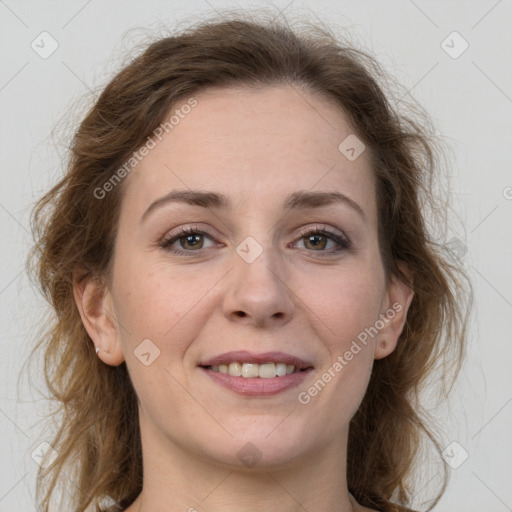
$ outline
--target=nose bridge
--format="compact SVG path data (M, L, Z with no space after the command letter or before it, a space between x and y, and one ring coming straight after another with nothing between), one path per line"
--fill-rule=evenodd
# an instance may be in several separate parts
M260 242L254 237L248 236L236 248L233 257L234 270L231 274L230 286L225 299L225 314L231 318L245 318L249 321L259 325L279 319L282 323L288 321L293 312L293 302L290 290L286 285L286 277L282 257L274 246L268 236Z

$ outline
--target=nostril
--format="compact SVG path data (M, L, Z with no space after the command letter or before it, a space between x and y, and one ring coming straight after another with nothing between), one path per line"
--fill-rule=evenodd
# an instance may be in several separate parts
M243 311L239 311L235 312L236 315L240 317L245 317L246 315L247 314Z

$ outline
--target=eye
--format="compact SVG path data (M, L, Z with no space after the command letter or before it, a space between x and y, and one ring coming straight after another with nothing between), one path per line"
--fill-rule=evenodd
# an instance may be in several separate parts
M205 231L192 227L186 227L178 229L180 230L176 233L172 233L165 238L160 245L164 249L177 254L189 254L214 245L211 235ZM208 239L213 243L209 246L205 246L205 239Z
M351 242L346 236L339 233L333 232L324 228L317 228L308 229L301 232L301 237L295 244L302 242L304 243L304 248L314 252L321 252L330 254L349 249L351 246Z
M180 228L177 232L171 233L165 237L159 245L165 250L179 255L192 256L196 253L200 253L202 250L219 245L213 240L213 236L207 232L194 226ZM301 238L290 246L297 247L301 242L305 245L299 248L307 250L309 252L315 252L327 256L351 248L351 242L345 235L326 229L324 226L318 227L303 230L300 234ZM209 241L211 245L204 245Z

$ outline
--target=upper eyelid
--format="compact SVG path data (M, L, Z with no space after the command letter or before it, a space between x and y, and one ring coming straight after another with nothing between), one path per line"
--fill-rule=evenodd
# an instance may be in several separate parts
M213 237L217 236L216 234L212 233L206 228L199 227L197 224L192 226L188 226L180 227L178 231L171 230L170 232L168 231L161 237L164 239L168 239L182 235L180 234L197 233L204 234L208 236ZM316 224L316 225L304 228L301 229L298 234L299 237L304 236L312 232L325 232L326 234L339 235L349 239L343 231L336 228L330 228L323 224ZM335 232L339 230L339 233Z
M340 236L349 240L345 233L341 230L335 228L331 228L322 223L323 224L316 224L313 226L301 229L299 233L300 236L305 236L312 232L320 232L333 235Z

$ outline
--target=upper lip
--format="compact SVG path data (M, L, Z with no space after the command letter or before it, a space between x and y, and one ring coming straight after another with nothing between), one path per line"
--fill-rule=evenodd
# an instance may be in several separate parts
M233 362L246 363L256 363L260 364L273 362L274 363L282 363L288 365L292 365L298 369L304 369L314 366L303 359L293 355L281 352L276 352L254 353L247 351L232 351L214 357L203 362L199 363L199 365L204 367L224 364L228 365Z

